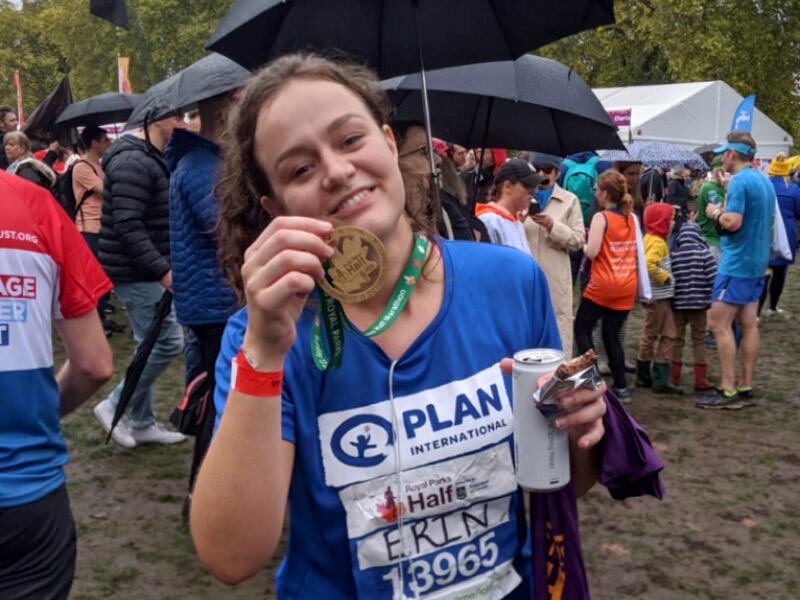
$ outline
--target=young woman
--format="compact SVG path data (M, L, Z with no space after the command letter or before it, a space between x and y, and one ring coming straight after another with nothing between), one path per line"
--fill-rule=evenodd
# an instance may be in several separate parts
M635 302L637 287L636 223L633 213L633 198L628 192L626 178L616 170L612 169L601 174L597 183L597 198L602 211L595 214L592 219L584 253L592 262L590 280L584 292L575 320L575 338L580 354L593 347L591 333L597 321L601 319L601 333L608 356L616 394L623 399L631 396L625 384L625 362L624 351L620 338L620 330Z
M495 599L529 593L530 577L523 552L525 523L511 459L510 379L501 372L501 361L522 348L560 345L543 275L530 256L509 248L429 239L408 216L394 135L386 124L390 107L372 72L305 54L276 59L249 81L232 121L220 200L220 256L247 307L229 319L217 365L218 429L199 474L192 505L191 528L200 558L217 577L230 584L251 576L269 561L280 538L287 501L290 509L290 544L277 577L278 598L372 599L462 594L490 588ZM355 226L369 231L382 241L389 263L384 283L376 297L359 304L342 304L347 321L362 332L382 314L411 256L428 242L422 273L405 306L389 329L370 339L346 328L341 368L323 371L315 367L310 349L319 299L314 285L324 277L322 263L334 252L323 238L339 226ZM581 390L563 399L559 426L570 431L573 486L581 494L597 479L596 443L604 436L602 391Z

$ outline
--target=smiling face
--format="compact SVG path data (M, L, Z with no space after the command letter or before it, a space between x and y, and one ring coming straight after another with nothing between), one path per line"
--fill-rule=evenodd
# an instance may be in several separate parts
M398 154L393 135L388 126L379 126L362 100L354 93L340 84L325 80L296 79L288 83L260 108L255 133L255 156L272 189L272 197L262 196L262 205L273 215L297 215L323 219L337 226L352 225L369 230L385 241L402 222L409 228L408 221L402 218L405 196L397 158Z

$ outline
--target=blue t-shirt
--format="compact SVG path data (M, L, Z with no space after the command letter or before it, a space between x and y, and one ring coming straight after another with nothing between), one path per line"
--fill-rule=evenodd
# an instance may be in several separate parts
M729 182L725 211L743 214L742 227L737 231L720 237L722 253L718 272L723 275L741 278L756 278L764 276L768 265L775 204L775 192L772 185L766 176L752 168L745 168L733 176Z
M329 600L398 598L401 586L406 597L424 596L438 591L443 596L484 597L492 589L495 597L521 598L530 585L530 558L522 499L514 476L511 437L513 427L510 378L501 373L499 360L525 348L561 348L544 274L530 256L507 247L440 240L445 272L445 294L439 314L397 362L391 361L374 341L346 331L342 368L322 373L315 368L309 352L313 306L304 312L297 325L298 337L285 362L282 437L295 444L295 459L289 494L290 538L286 556L276 576L279 599L322 598ZM230 381L230 363L242 343L247 317L242 310L229 319L216 368L216 405L218 416L223 414ZM401 541L399 519L405 533ZM405 545L406 559L399 561Z

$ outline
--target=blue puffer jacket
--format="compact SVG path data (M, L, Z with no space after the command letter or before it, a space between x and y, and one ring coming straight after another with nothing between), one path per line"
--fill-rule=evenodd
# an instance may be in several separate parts
M169 196L169 221L174 300L178 322L188 326L224 323L237 307L236 296L228 284L216 257L216 237L214 231L217 219L218 209L213 190L220 148L215 143L187 130L175 129L165 150L164 157L171 174Z

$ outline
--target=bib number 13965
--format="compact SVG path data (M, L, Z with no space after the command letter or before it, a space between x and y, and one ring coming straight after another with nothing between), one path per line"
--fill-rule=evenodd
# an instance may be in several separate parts
M408 576L411 580L409 587L416 594L424 594L436 585L445 586L453 582L458 575L468 578L476 574L482 567L489 568L494 566L498 557L498 548L493 539L496 533L492 531L482 536L477 540L477 544L467 544L454 551L445 550L432 556L419 559L410 562L407 568ZM393 589L393 598L404 598L403 594L399 568L395 567L382 578L391 581Z

